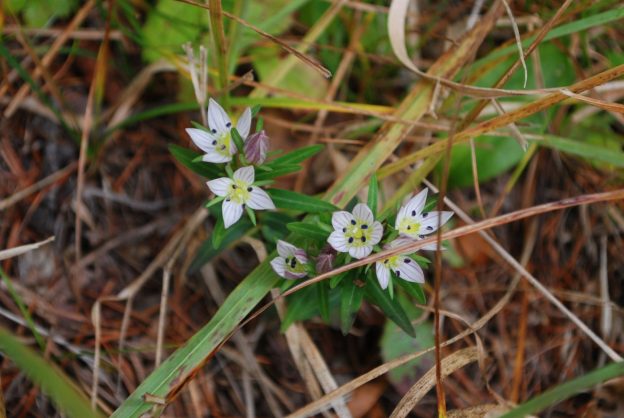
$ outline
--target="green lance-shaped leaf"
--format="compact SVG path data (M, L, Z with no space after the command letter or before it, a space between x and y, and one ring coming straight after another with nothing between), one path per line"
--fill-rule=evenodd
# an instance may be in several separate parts
M369 183L368 198L367 200L368 206L372 211L375 218L377 217L378 197L379 191L379 187L376 175L374 173L370 179Z
M42 391L54 402L60 411L73 418L102 418L104 415L92 410L88 399L79 387L55 365L21 342L7 330L0 328L0 351L14 363L28 378L41 387Z
M344 284L341 286L340 315L340 322L343 335L347 335L352 326L363 299L363 290L351 280L343 281Z
M292 164L297 164L302 162L309 158L310 158L317 154L323 149L323 145L313 145L298 149L276 158L266 165L268 165L272 167L276 167L281 165Z
M364 290L367 300L368 300L378 306L385 314L390 319L406 332L410 336L414 337L416 336L415 332L407 315L397 300L391 298L379 285L375 277L370 273Z
M299 211L313 213L328 211L334 211L338 210L334 205L321 199L295 192L281 189L268 189L267 191L277 208Z
M207 163L200 161L194 161L202 155L194 151L171 143L168 148L171 153L177 161L197 174L198 174L209 179L213 179L226 176L224 172L218 165Z
M302 237L318 241L326 241L330 233L325 230L318 225L306 222L292 222L287 225L288 230Z
M273 168L266 166L260 166L256 172L255 178L256 182L271 180L278 177L297 172L301 170L301 166L297 164L285 164ZM263 171L263 167L268 168Z
M153 406L143 400L143 396L147 393L158 396L164 396L175 391L206 359L232 330L245 318L278 282L278 278L269 266L269 261L276 255L272 254L236 287L210 321L151 374L122 404L113 414L112 418L137 418ZM409 132L414 128L410 125L388 122L380 129L381 135L366 145L352 161L342 177L337 180L325 195L325 199L337 206L342 207L358 192L368 179L386 160L395 150ZM461 41L455 49L448 52L429 69L430 75L446 78L453 78L468 58L472 57L475 48L479 46L493 23L487 19L482 19ZM393 116L404 120L417 121L428 111L434 85L428 81L422 80L415 84L412 90L402 101Z

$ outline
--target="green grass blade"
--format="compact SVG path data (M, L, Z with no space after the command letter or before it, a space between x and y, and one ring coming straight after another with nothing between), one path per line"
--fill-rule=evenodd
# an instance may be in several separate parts
M47 394L60 410L70 417L77 418L100 418L104 416L91 409L89 401L85 395L75 383L53 364L47 361L33 350L22 343L12 334L0 327L0 351L9 358L36 384Z
M555 387L519 406L502 416L501 418L521 418L541 411L584 390L588 390L593 386L613 378L624 375L624 362L619 362L608 365L593 371L585 375L572 380Z

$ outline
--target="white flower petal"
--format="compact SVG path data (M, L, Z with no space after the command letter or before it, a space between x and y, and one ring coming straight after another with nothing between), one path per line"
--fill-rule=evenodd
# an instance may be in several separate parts
M287 242L282 240L278 240L277 245L277 251L278 253L281 257L288 258L294 255L298 248L291 244Z
M238 120L236 126L238 132L244 141L249 135L251 125L252 117L251 110L250 108L246 108L241 115Z
M348 250L347 244L347 240L344 235L341 231L333 231L330 235L327 241L336 251L343 252L347 252Z
M276 273L280 276L284 278L286 278L285 274L286 270L286 267L284 258L280 257L276 257L270 262L271 266Z
M355 219L352 214L346 211L337 211L332 214L332 225L335 230L341 230L351 224L351 221Z
M429 244L424 245L426 246L421 247L421 250L432 251L436 251L437 249L437 241ZM442 251L445 250L444 246L440 246L442 247L440 248Z
M395 222L395 227L394 225L395 230L399 230L399 227L404 218L406 217L407 211L405 206L403 206L399 209Z
M373 247L371 246L359 246L357 247L350 247L348 252L353 258L360 259L367 257L372 251Z
M213 149L208 151L207 151L205 155L202 157L202 161L212 163L223 163L231 161L232 159L231 155L223 155L217 152L215 152L217 151Z
M191 128L187 128L186 131L195 145L203 151L208 152L214 149L214 145L213 143L216 139L213 135L201 129Z
M241 218L243 211L242 205L237 204L231 201L224 200L222 206L222 213L223 217L224 227L227 228L237 222Z
M240 168L234 172L233 177L235 179L243 182L248 185L253 184L255 176L254 166L246 166Z
M294 254L294 255L298 262L302 264L306 264L308 261L307 255L303 249L297 248Z
M366 224L370 224L374 221L374 217L372 212L370 208L366 204L362 203L358 203L353 210L353 215L356 220Z
M303 278L303 277L307 276L307 273L303 272L299 273L288 270L285 271L285 276L283 276L287 279L291 279L291 280Z
M401 255L397 269L395 270L395 274L402 279L411 282L424 283L424 274L422 268L413 260L407 256Z
M258 187L252 186L249 199L246 203L249 208L259 210L276 209L274 204L270 197L265 191Z
M222 107L214 100L211 97L209 101L208 114L208 123L213 133L220 133L229 131L231 127L231 121L229 117Z
M369 244L374 245L375 245L380 242L381 239L383 235L383 227L381 223L377 221L375 221L372 226L372 230L371 239L369 243Z
M215 195L220 196L226 196L230 189L232 184L232 180L226 177L222 177L224 178L220 178L213 180L211 180L206 183L209 188Z
M428 191L429 189L425 188L410 200L405 207L405 215L414 217L420 215L425 205Z
M418 221L420 225L418 234L423 235L429 234L435 232L438 228L438 222L442 226L455 214L451 211L445 211L441 212L435 211L431 211L433 212L424 213L420 216Z
M384 265L383 261L380 261L376 262L376 273L378 281L382 289L386 289L388 285L390 277L390 272L388 268Z

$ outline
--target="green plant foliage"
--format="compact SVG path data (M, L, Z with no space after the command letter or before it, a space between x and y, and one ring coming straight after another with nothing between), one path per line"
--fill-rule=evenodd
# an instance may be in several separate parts
M225 171L215 164L210 164L200 161L195 160L203 154L201 154L189 149L171 143L168 148L171 153L177 161L197 174L206 178L211 179L219 178L226 176Z
M341 282L340 291L340 324L341 330L344 335L348 334L352 326L363 300L364 293L361 286L353 280L345 280Z
M408 317L401 305L389 297L391 296L381 288L375 277L374 278L370 273L365 288L367 299L378 306L388 318L398 325L401 329L411 337L415 337L416 335Z
M4 4L4 10L16 15L21 14L27 26L41 28L47 25L55 19L60 18L64 18L68 16L76 9L79 4L79 0L57 0L53 1L45 0L7 0Z
M293 222L286 225L288 230L296 235L298 235L302 238L319 241L322 242L326 241L330 233L316 224L311 223L307 222Z
M187 42L197 41L202 33L207 29L208 15L207 11L197 7L172 0L159 0L155 7L150 10L142 31L143 45L142 54L145 61L152 62L162 58L167 58L174 54L178 55L182 52L181 45Z
M313 213L328 211L334 211L338 209L332 204L321 199L316 198L303 194L287 190L277 189L268 189L267 192L269 194L277 208L299 211Z

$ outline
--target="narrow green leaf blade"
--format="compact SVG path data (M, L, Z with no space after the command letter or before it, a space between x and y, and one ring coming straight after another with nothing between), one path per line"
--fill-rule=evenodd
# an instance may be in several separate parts
M317 154L323 149L323 145L313 145L307 147L301 148L276 158L267 165L275 167L286 164L297 164L302 162L309 158L310 158Z
M302 237L318 241L326 241L329 235L329 233L324 230L317 225L312 224L307 222L293 222L286 225L288 230Z
M369 278L364 289L367 299L378 306L386 315L409 335L415 337L416 335L408 316L400 305L398 301L390 299L389 295L380 287L376 279L369 275Z
M279 189L268 189L267 192L272 199L276 207L284 209L313 213L338 210L334 205L323 200L314 197L291 191Z
M341 289L340 312L340 322L343 335L347 335L351 328L358 312L363 299L363 293L362 289L354 284L353 281L346 281Z
M297 164L288 164L283 166L275 167L265 171L258 170L256 171L255 180L257 182L271 180L278 177L297 172L301 170L301 166Z
M373 213L373 215L376 219L377 215L378 199L379 187L377 179L376 174L372 174L370 178L369 184L368 197L367 202L369 207Z
M210 179L218 178L225 176L224 172L216 165L203 162L195 162L194 160L201 155L201 154L186 148L171 143L168 148L171 153L177 161L197 174Z
M617 362L595 370L587 374L557 386L516 407L510 412L505 414L500 418L522 418L539 412L550 406L568 398L582 391L590 388L602 382L624 375L624 362Z
M7 330L0 328L0 351L14 362L35 384L39 385L42 389L60 409L70 417L77 418L101 418L103 415L91 409L90 402L79 387L55 365L45 359L29 347L23 344Z

